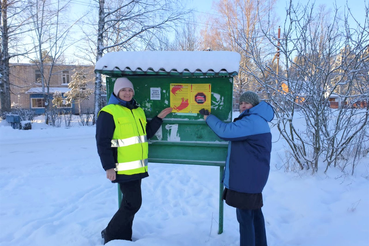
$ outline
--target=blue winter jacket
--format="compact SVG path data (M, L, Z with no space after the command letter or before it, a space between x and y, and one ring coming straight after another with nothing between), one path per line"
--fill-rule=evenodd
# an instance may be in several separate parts
M213 131L222 139L230 141L228 148L228 154L226 162L225 173L223 182L225 187L231 190L244 193L261 193L267 181L270 168L270 158L272 146L272 138L268 124L274 117L274 112L272 106L262 100L259 104L244 112L231 123L224 123L212 114L208 116L206 122Z

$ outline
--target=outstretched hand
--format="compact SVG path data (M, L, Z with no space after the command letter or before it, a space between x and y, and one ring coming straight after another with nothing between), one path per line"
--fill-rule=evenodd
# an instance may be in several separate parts
M203 117L204 115L204 120L206 120L206 119L210 113L209 112L208 110L203 108L203 110L202 108L199 112Z
M161 119L165 118L168 114L172 112L172 108L171 107L167 107L169 108L166 108L159 113L157 117L161 118Z

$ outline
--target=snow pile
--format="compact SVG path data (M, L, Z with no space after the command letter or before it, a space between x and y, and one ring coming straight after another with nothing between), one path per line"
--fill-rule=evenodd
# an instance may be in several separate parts
M101 245L100 231L104 228L117 208L117 186L112 184L106 179L97 154L94 136L96 127L80 127L75 120L73 128L55 128L46 126L39 116L39 121L32 124L32 130L14 130L4 121L0 122L0 157L1 161L0 184L0 245L9 246L71 246ZM328 175L320 173L315 174L286 172L281 168L287 148L279 136L276 129L272 129L274 142L270 177L264 192L264 212L269 246L352 246L369 245L369 186L368 157L359 164L354 176L344 175L337 170L329 170ZM213 167L151 163L149 167L150 177L143 180L143 204L134 221L134 242L120 241L111 241L106 245L113 246L239 246L238 226L234 208L224 205L224 232L218 236L218 192L219 168Z

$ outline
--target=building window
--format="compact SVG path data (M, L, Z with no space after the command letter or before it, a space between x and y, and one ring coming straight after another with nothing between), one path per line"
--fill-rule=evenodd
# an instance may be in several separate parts
M63 71L62 74L62 84L69 84L70 80L69 73L69 71Z
M44 108L45 103L44 102L44 98L31 98L31 108Z
M39 70L35 70L35 82L41 84L41 71Z

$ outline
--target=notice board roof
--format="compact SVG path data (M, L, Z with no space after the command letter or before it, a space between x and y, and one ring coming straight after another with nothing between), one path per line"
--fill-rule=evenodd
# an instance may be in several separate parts
M236 52L224 51L147 51L129 52L122 51L118 52L113 52L105 54L102 58L97 61L95 68L97 72L114 77L117 77L129 75L159 75L182 76L233 76L238 74L240 59L240 54Z

